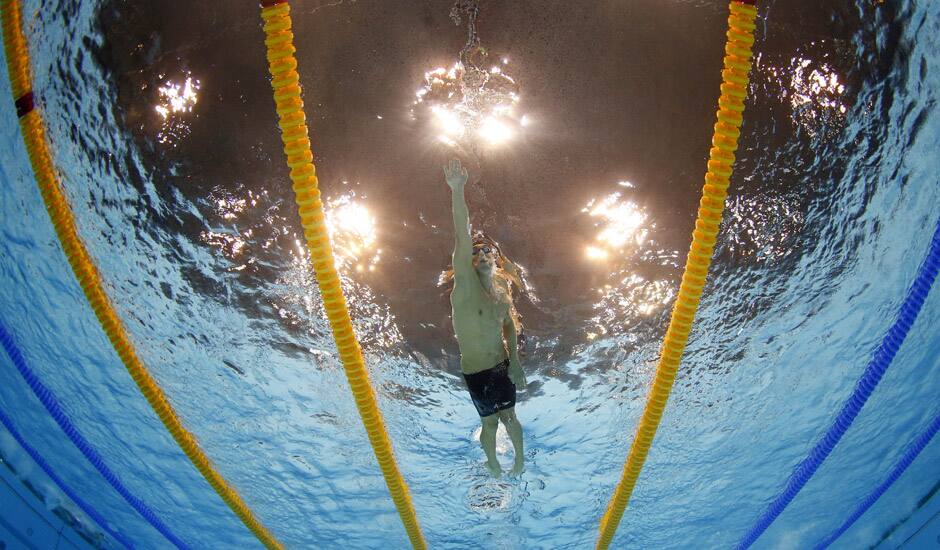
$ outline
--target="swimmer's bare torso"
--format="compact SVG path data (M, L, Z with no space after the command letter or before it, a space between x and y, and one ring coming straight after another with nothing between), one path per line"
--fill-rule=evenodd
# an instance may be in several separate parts
M464 374L472 374L490 368L506 359L509 355L504 342L503 327L506 322L510 322L509 303L502 300L498 293L496 297L488 295L479 282L471 279L462 281L458 278L451 296L453 323L461 356L461 369Z

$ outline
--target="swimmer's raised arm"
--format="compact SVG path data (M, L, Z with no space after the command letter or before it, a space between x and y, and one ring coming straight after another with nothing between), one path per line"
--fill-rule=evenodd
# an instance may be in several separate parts
M461 281L469 281L469 276L475 276L472 263L472 248L469 227L469 214L464 195L464 190L468 177L467 169L462 167L459 160L453 159L443 168L447 184L452 189L452 205L455 234L455 247L453 255L453 264L455 276L455 287L459 289ZM468 282L464 282L463 288L468 288Z

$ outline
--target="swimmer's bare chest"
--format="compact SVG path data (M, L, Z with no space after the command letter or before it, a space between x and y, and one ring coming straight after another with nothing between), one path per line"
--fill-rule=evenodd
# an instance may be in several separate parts
M460 293L455 289L451 296L453 322L461 355L461 369L466 374L470 374L491 368L505 359L507 355L502 333L502 326L509 313L509 305L495 300L482 293Z

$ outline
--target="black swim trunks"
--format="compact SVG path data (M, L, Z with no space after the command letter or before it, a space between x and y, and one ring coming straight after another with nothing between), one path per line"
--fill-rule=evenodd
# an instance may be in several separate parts
M509 358L486 370L464 376L474 405L480 416L484 417L492 415L499 411L514 407L516 400L516 388L508 376Z

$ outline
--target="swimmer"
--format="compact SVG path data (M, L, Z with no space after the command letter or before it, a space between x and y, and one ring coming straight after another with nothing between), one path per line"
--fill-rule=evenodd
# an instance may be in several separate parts
M518 345L518 317L513 306L510 283L518 279L517 268L503 256L495 242L480 233L471 238L469 227L469 214L464 195L468 172L456 158L444 167L445 180L452 191L452 202L455 231L455 248L452 256L454 287L451 293L452 317L459 348L461 368L473 402L482 422L480 441L487 459L486 467L494 477L500 477L502 471L496 456L496 435L498 424L501 420L513 444L515 459L510 474L517 475L524 471L524 452L522 428L514 412L516 389L525 389L526 379L519 360Z

